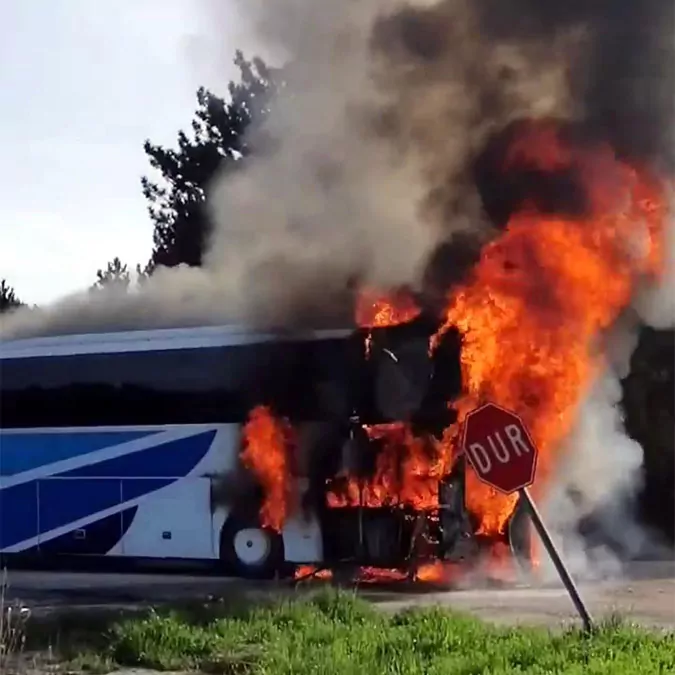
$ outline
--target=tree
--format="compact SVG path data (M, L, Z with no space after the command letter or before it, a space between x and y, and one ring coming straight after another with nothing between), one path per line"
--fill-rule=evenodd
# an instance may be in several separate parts
M107 266L105 270L99 269L97 272L97 280L92 288L100 288L112 285L118 285L127 288L131 282L130 274L127 265L122 263L118 257L115 257Z
M16 295L15 290L10 286L8 284L4 278L0 282L0 312L4 312L23 305Z
M217 171L233 170L242 158L248 156L251 150L245 133L253 121L264 119L268 113L271 96L278 90L277 71L270 68L261 60L246 61L240 51L236 53L235 63L241 72L241 82L230 82L228 102L202 87L197 92L198 107L192 125L192 138L182 131L178 132L178 149L168 149L146 140L144 148L152 167L161 173L161 183L152 182L146 175L142 179L143 193L149 203L149 214L154 224L153 250L147 269L149 273L156 265L173 266L183 263L193 266L200 266L208 232L205 206L206 188Z
M93 284L92 289L98 289L112 285L118 285L126 290L133 281L142 282L147 276L146 272L142 270L140 265L137 265L133 276L127 265L123 263L117 256L113 260L108 263L106 269L99 269L97 272L97 281Z

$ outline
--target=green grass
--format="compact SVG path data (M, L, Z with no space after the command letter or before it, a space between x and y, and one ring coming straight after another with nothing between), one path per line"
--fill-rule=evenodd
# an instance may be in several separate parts
M266 606L225 608L224 604L176 609L117 619L105 626L81 618L70 627L60 622L57 648L72 661L71 667L105 670L116 664L171 670L190 669L229 674L362 675L502 675L514 673L537 675L560 673L568 675L645 675L675 673L675 636L653 633L611 621L588 636L576 631L553 633L540 629L506 629L488 625L476 619L439 609L409 610L393 615L376 609L348 593L331 591ZM47 635L44 628L35 634L43 641Z

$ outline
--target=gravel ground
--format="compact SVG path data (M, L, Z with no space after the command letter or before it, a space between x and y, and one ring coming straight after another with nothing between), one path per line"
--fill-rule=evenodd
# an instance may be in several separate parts
M151 604L206 597L225 597L234 590L252 598L294 592L287 584L254 584L231 579L194 576L10 571L8 575L10 601L16 599L30 606L34 616L47 615L67 609L84 611L103 608L140 607ZM575 610L564 589L555 587L479 588L447 591L425 587L377 588L365 586L360 589L361 595L386 609L396 610L407 606L438 604L470 612L484 619L504 623L519 624L523 623L556 626L577 620ZM675 629L675 561L634 565L623 579L591 584L579 584L580 591L592 614L598 619L616 614L647 626Z

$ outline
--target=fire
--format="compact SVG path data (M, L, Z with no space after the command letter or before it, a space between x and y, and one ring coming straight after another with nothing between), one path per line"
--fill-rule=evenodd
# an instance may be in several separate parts
M310 578L321 580L331 580L333 576L332 571L327 569L320 569L312 565L300 565L295 570L294 576L295 580Z
M423 564L419 566L416 572L415 579L420 582L425 583L448 585L455 583L461 579L462 575L465 570L462 565L438 560L433 562Z
M408 506L421 511L438 507L438 482L449 470L451 462L451 448L431 438L415 437L408 424L402 423L370 425L364 429L371 440L380 440L382 447L377 457L375 475L367 481L349 476L346 485L337 485L327 496L329 507L340 507L360 505L371 508L386 506ZM368 288L360 292L357 300L355 318L358 325L367 328L394 326L414 320L422 312L412 296L403 290L385 294ZM366 354L370 353L371 337L366 336Z
M356 322L360 327L369 328L398 325L412 320L420 314L420 309L411 295L402 290L389 294L381 293L371 289L363 289L357 297L355 316Z
M434 519L433 511L439 507L439 481L448 476L458 457L458 435L466 413L488 400L520 414L539 450L535 492L545 486L556 466L560 445L574 424L579 403L603 365L601 340L630 302L638 283L658 279L663 263L663 238L667 212L664 184L647 171L618 159L607 145L582 146L566 138L553 122L523 124L503 157L502 171L565 175L578 185L575 208L550 214L534 199L520 205L499 237L485 246L469 280L450 292L440 328L429 344L432 353L446 332L455 326L462 334L461 364L464 392L461 399L447 402L458 412L457 422L446 429L441 439L413 430L406 422L364 427L369 439L378 447L374 471L368 478L342 475L328 482L327 506L404 507ZM244 431L243 463L255 474L265 493L260 515L263 524L279 531L293 506L292 475L289 463L295 444L291 427L262 406L254 409ZM467 466L465 501L477 525L476 536L493 543L487 564L489 577L515 578L515 569L504 563L511 557L503 536L518 499L517 495L505 496L482 483ZM402 291L386 294L367 289L359 293L355 321L365 329L397 325L414 319L422 312L412 296ZM423 565L416 570L416 580L448 583L458 577L458 565L438 562ZM410 577L408 572L361 568L359 581L403 580ZM365 350L368 355L372 336L366 336Z
M289 424L273 415L272 411L265 406L257 406L251 412L243 431L243 447L240 457L243 465L251 471L263 488L263 501L260 511L261 525L280 531L289 514L293 498L292 474L289 460L290 452L295 444L293 432Z
M503 235L485 248L470 280L451 295L440 334L454 324L463 332L461 363L466 395L459 405L460 419L480 402L490 400L521 415L540 451L536 489L546 482L555 467L559 445L573 425L580 400L603 364L598 348L603 332L609 329L629 303L637 281L659 275L662 259L662 238L666 212L664 191L657 180L616 159L609 148L580 149L565 144L546 124L538 134L535 126L528 127L527 144L520 144L507 158L507 162L539 162L539 170L574 168L586 191L588 206L583 217L544 216L528 206L511 218ZM501 530L516 502L516 496L503 496L480 482L472 471L467 472L467 508L480 519L483 534Z
M376 469L372 478L361 480L356 477L349 477L346 485L341 485L326 495L330 507L362 506L373 508L385 506L408 506L418 511L434 509L439 506L438 483L449 472L452 462L452 447L429 437L417 437L413 435L408 424L395 423L369 426L365 428L370 440L380 440L382 447L376 459Z
M408 506L420 511L436 508L438 504L438 482L449 470L451 463L451 447L430 438L415 437L408 424L402 423L370 425L364 429L371 440L380 440L382 447L377 457L375 475L367 481L348 476L346 484L337 481L334 489L326 495L330 507L362 506L373 508L385 506ZM419 316L421 310L410 293L401 290L387 294L370 289L360 291L357 300L355 318L359 326L369 328L393 326L408 322ZM371 338L367 335L365 349L369 355Z
M383 584L400 582L407 580L407 574L401 570L393 569L388 569L380 567L359 567L354 580L360 584Z

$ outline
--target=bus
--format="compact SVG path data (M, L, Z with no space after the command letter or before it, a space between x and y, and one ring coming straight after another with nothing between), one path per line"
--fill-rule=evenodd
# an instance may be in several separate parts
M334 566L346 561L360 565L400 567L410 556L413 525L400 508L327 508L325 486L332 476L372 468L371 440L358 432L364 425L405 419L425 429L447 425L449 387L457 389L459 359L447 359L445 368L432 365L428 356L429 326L416 324L384 330L252 331L240 327L208 326L30 338L0 341L0 555L6 560L56 561L63 560L210 563L225 574L248 578L270 578L302 564ZM260 524L261 489L241 468L242 430L253 407L266 405L298 431L300 454L295 470L301 478L303 508L286 519L280 532ZM463 476L460 470L443 482L440 547L431 554L440 557L465 556L462 547L473 540L463 498ZM358 458L344 448L359 446ZM447 362L458 366L450 374Z

